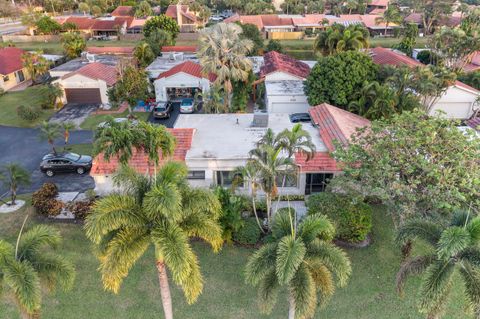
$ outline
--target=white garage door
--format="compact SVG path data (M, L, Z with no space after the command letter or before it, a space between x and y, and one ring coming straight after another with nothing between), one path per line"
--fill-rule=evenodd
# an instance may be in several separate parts
M301 113L308 112L309 106L308 104L302 103L277 103L273 102L271 105L270 109L268 111L271 113Z

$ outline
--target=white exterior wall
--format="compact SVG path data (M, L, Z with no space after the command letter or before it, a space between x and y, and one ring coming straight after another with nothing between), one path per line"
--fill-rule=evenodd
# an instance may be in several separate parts
M469 90L464 89L456 86L451 86L440 99L436 102L431 111L430 114L433 115L438 111L442 111L447 114L443 114L448 118L455 119L467 119L471 117L475 109L478 109L480 106L475 104L476 100L479 95L474 93Z
M200 87L205 95L209 91L210 87L210 80L203 78L198 78L194 76L181 72L173 75L169 77L161 78L154 81L155 93L156 97L156 101L161 101L165 102L168 101L167 88L193 88Z
M307 100L307 95L268 95L268 92L266 92L266 101L267 109L268 113L304 113L309 111L310 106Z
M280 71L276 71L268 74L265 77L265 81L275 81L294 80L305 80L305 79L288 73Z
M79 74L73 76L65 79L60 79L54 82L56 83L58 82L64 90L66 89L83 88L100 88L101 102L104 104L109 102L107 92L108 88L106 82L102 80L97 80L86 77ZM62 98L62 102L67 102L66 101L65 90Z

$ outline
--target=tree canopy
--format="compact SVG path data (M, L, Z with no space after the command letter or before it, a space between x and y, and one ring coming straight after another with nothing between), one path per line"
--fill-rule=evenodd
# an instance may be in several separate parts
M156 30L160 29L166 31L170 33L173 39L175 39L180 31L178 25L176 21L170 17L163 14L162 15L153 17L146 21L143 32L145 37L147 37Z

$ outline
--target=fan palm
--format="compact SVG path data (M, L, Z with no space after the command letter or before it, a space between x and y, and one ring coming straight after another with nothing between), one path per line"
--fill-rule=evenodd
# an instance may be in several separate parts
M98 201L93 208L85 223L86 235L98 248L102 281L105 289L118 294L120 286L132 267L151 245L155 248L155 263L157 268L165 319L173 319L173 314L167 269L171 272L173 281L181 287L189 304L195 302L203 288L202 278L197 258L189 242L190 237L201 238L210 244L214 251L218 251L223 243L221 227L217 223L220 213L220 203L211 190L189 187L186 181L187 169L182 163L168 162L162 166L155 179L138 173L125 166L115 175L114 182L124 192L110 195Z
M252 69L252 61L245 56L250 52L253 47L253 42L248 39L241 39L240 35L242 31L241 27L232 23L219 23L207 30L200 32L198 56L204 73L208 74L212 73L216 75L216 79L214 83L222 87L225 95L224 102L228 110L229 108L232 90L234 81L248 81L249 73Z
M334 24L318 34L313 50L321 52L324 56L346 51L352 51L364 49L369 47L369 43L368 38L369 38L368 31L364 27L357 25L351 25L347 27L340 24Z
M418 299L419 310L429 319L440 318L447 302L452 285L457 279L463 282L462 287L476 318L480 318L480 251L479 247L480 239L480 217L473 217L465 212L456 212L448 226L442 226L435 222L423 220L416 220L408 221L398 229L397 241L401 244L416 240L420 240L431 248L430 253L413 257L405 261L401 266L396 279L398 293L403 294L405 282L410 275L422 275ZM459 274L458 278L455 273Z
M59 232L50 226L40 225L34 227L22 234L23 225L17 240L16 246L14 246L4 240L0 240L0 288L6 288L4 292L9 292L14 298L18 306L23 318L39 318L40 314L42 294L45 288L51 291L58 287L65 291L70 289L73 285L75 277L75 270L73 264L58 254L49 250L57 248L61 242L61 237Z
M289 312L289 319L313 317L317 304L325 304L335 291L335 279L339 286L345 286L351 273L351 267L349 259L343 251L332 244L335 228L325 216L319 214L309 215L296 226L293 209L285 209L277 212L275 216L272 231L272 240L257 251L249 258L245 269L246 281L258 288L259 304L262 312L270 313L276 303L279 291L283 288L288 290Z
M11 164L6 164L0 172L0 180L9 188L11 196L11 200L10 205L16 205L16 199L17 195L18 187L24 185L30 185L30 175L28 171L18 164L13 163Z
M41 125L40 130L40 135L39 135L41 140L45 140L51 145L53 153L57 153L54 145L55 143L55 139L59 138L61 136L60 129L59 125L55 123L52 123L44 121Z

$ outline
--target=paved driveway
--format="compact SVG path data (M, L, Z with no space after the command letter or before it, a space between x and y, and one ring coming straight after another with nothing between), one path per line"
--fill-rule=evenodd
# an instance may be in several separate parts
M70 122L75 123L76 127L80 127L80 124L89 116L91 112L96 111L99 105L91 104L67 104L61 109L52 116L49 121L55 123Z
M34 191L40 187L45 182L50 181L56 183L61 191L83 191L94 187L94 180L87 174L83 175L73 174L64 174L49 178L42 174L38 167L43 156L52 150L48 143L39 139L39 129L20 128L0 126L0 165L11 163L18 163L31 172L31 176L32 184L28 187L24 187L20 189L20 193L26 193ZM70 144L78 144L91 143L93 139L93 133L90 131L84 131L80 130L71 132L70 139ZM0 194L2 194L7 190L0 184ZM62 145L61 139L55 144Z
M165 126L168 128L173 128L176 121L180 113L180 102L172 102L173 108L170 118L164 119L155 119L153 116L153 112L151 112L148 121L155 124L160 124Z

